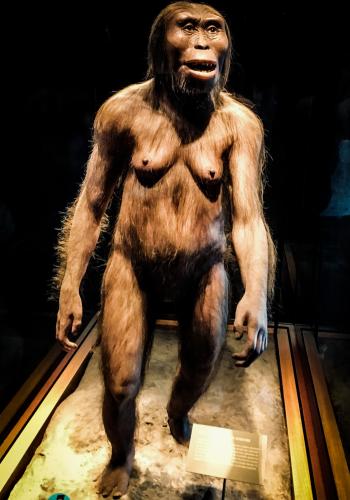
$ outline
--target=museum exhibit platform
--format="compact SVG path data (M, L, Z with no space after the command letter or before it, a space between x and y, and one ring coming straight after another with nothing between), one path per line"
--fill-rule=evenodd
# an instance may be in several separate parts
M218 371L209 389L190 413L191 422L267 435L267 450L265 474L261 485L227 480L225 494L226 499L349 499L350 483L346 457L329 390L336 393L341 411L341 386L333 375L335 367L326 354L340 346L344 370L350 353L348 336L325 331L319 332L317 342L311 329L290 324L270 325L268 350L247 369L236 368L231 355L240 349L242 341L235 340L231 322L228 326L227 339ZM96 493L99 477L109 458L110 448L104 432L101 415L102 385L96 314L78 339L78 350L67 355L54 347L1 415L2 442L1 446L0 481L1 498L36 500L46 500L56 492L65 493L73 500L102 498ZM182 499L222 498L223 479L186 472L187 447L177 444L170 434L167 422L166 405L177 364L178 345L175 320L158 320L153 348L144 385L138 397L138 419L135 462L126 499ZM327 373L334 381L334 387L329 389L326 380Z

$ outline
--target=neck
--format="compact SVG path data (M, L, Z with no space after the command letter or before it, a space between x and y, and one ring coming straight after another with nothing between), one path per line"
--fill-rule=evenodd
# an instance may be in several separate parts
M217 100L214 91L210 92L189 91L189 90L176 87L173 85L169 85L164 81L159 81L155 80L154 85L155 94L158 96L160 106L170 110L178 115L183 117L189 122L196 124L207 122L212 114L215 110Z

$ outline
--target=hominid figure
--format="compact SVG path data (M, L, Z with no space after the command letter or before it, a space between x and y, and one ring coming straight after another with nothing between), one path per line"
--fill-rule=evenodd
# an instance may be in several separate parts
M150 347L155 305L166 289L171 292L178 311L180 343L180 362L167 408L171 433L178 442L187 443L190 433L188 412L207 387L212 376L225 338L228 304L228 281L224 265L226 242L224 230L224 196L229 194L232 220L232 239L245 291L236 309L235 329L239 337L247 330L247 340L242 352L235 355L237 366L247 366L267 348L267 298L272 289L274 270L274 249L263 214L261 177L264 155L262 126L254 113L224 90L230 66L231 40L226 21L216 10L207 5L178 2L167 6L154 21L149 41L149 80L118 92L105 102L98 112L94 124L94 144L79 195L66 222L66 240L62 242L62 278L57 326L57 338L68 352L77 346L67 336L76 333L81 321L82 309L79 288L89 260L98 240L103 216L116 186L122 186L122 199L102 287L102 308L100 318L105 393L103 407L104 426L112 447L112 457L101 479L100 491L104 496L120 496L126 492L134 454L135 400L141 385L148 351Z

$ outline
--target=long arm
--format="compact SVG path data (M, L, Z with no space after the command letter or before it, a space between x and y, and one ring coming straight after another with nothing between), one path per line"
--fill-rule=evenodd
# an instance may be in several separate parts
M275 261L274 248L270 234L264 218L262 202L262 182L261 178L264 153L263 142L263 131L258 119L248 110L240 119L236 129L236 140L230 156L230 169L232 182L233 210L233 224L232 239L235 251L237 256L245 292L236 309L234 328L239 339L247 328L247 340L243 350L235 355L237 366L247 366L267 348L267 297L272 293Z
M73 207L73 212L67 228L65 229L67 240L64 246L64 264L62 284L60 289L59 308L56 326L56 337L66 351L76 348L76 344L67 338L70 333L76 334L81 323L82 315L82 306L79 291L81 281L85 273L90 258L96 246L101 231L101 221L114 188L118 176L113 167L114 164L111 153L105 145L101 134L95 134L95 143L87 167L86 175L81 187L80 193Z

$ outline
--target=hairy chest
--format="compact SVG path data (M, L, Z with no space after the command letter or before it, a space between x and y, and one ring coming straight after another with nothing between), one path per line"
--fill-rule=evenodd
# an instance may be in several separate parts
M214 114L206 125L200 130L194 126L191 134L182 134L166 116L155 112L145 111L135 116L131 128L131 132L133 139L133 148L131 154L130 165L140 177L159 178L165 175L173 168L181 164L191 173L194 178L206 183L217 182L221 180L223 175L227 153L232 144L232 134L223 120L218 116Z

